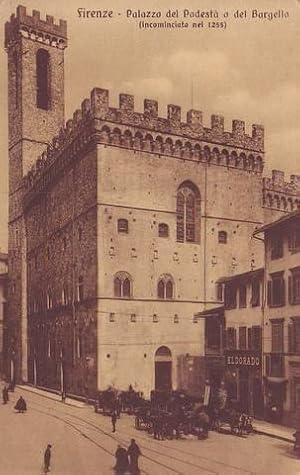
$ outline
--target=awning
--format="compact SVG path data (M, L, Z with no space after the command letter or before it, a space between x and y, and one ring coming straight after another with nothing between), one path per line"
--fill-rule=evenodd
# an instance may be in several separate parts
M288 380L286 378L282 377L272 377L268 376L267 378L266 376L266 381L271 384L283 384L288 382Z

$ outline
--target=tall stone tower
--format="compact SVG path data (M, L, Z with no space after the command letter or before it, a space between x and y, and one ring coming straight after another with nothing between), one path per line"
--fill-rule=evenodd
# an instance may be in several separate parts
M67 29L66 22L61 20L55 25L53 17L47 15L45 21L40 19L40 11L33 10L32 16L26 14L26 8L20 5L5 26L5 47L8 54L8 101L9 135L9 262L8 316L7 324L6 372L17 381L27 380L27 325L26 252L26 233L23 209L23 178L37 158L45 149L64 124L64 50L67 45Z

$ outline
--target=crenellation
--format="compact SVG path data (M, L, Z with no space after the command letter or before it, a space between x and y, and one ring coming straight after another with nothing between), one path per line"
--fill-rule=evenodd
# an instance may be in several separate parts
M54 17L52 15L48 15L47 13L46 18L46 22L50 24L54 24Z
M167 116L168 120L175 123L175 124L178 123L178 125L181 121L181 107L177 105L169 104L167 107Z
M292 185L300 189L300 175L291 175L290 178L291 185Z
M232 123L232 132L234 137L243 137L245 134L245 122L240 120L233 120Z
M119 94L119 108L109 107L109 91L101 88L94 88L91 92L90 97L82 101L81 108L75 111L72 118L67 121L65 126L53 140L44 153L42 161L34 165L30 172L30 179L24 179L28 192L52 164L68 150L72 156L74 147L79 152L94 136L99 143L104 143L177 157L186 160L205 161L210 164L250 170L256 173L263 173L263 143L258 142L244 133L245 124L241 121L234 121L233 134L224 131L224 117L219 115L211 115L211 128L203 128L202 121L202 112L197 110L188 110L186 123L181 122L181 108L176 105L167 105L167 118L158 117L158 104L156 100L144 99L144 113L134 112L134 96L127 94ZM252 150L248 157L240 148ZM57 166L65 162L60 160ZM87 124L93 124L92 128Z
M87 98L83 100L81 104L81 109L82 117L84 117L88 115L90 113L91 109L91 100L88 98Z
M119 109L122 111L134 111L134 96L132 95L121 93L119 95Z
M192 109L187 112L187 125L192 129L194 129L200 132L202 132L201 131L203 127L203 115L201 111L196 110Z
M36 10L32 10L32 13L33 21L37 23L40 21L40 11Z
M295 209L299 208L300 204L299 196L300 190L300 176L296 175L290 175L290 181L285 181L285 175L283 171L277 170L272 170L271 177L263 177L263 197L264 207L277 210L288 212L294 211Z
M65 48L67 45L67 25L66 21L60 19L58 25L54 21L54 17L46 14L46 19L42 21L39 10L32 10L32 16L26 14L26 8L23 6L18 6L16 10L16 15L11 15L10 21L5 23L5 48L9 48L16 40L19 34L35 41L43 42L48 45L60 48Z
M151 118L157 118L158 116L158 103L156 100L146 99L144 101L144 115Z
M212 115L211 118L211 130L214 132L219 133L223 133L224 131L224 117L220 115Z
M252 138L255 140L264 142L264 126L256 124L253 124L252 127Z
M79 123L81 122L83 115L82 111L81 109L77 109L73 114L73 116L72 127L73 125L75 126Z
M70 133L72 131L73 127L73 119L69 119L66 123L66 129L67 133Z
M17 18L22 19L25 17L26 17L26 7L22 6L24 5L21 5L17 6L16 10ZM13 16L15 16L14 14Z
M92 114L97 118L103 118L108 113L109 107L109 91L105 89L98 88L94 88L91 92L91 104Z
M276 170L272 170L272 181L274 185L274 187L279 188L284 187L285 184L284 179L285 175L284 171Z

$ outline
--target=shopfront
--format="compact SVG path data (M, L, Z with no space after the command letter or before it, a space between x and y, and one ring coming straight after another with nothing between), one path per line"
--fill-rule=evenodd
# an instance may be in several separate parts
M241 411L259 417L263 417L263 394L262 387L261 364L261 355L259 352L247 350L227 350L225 353L225 373L224 378L228 393L228 397L232 400L237 400Z

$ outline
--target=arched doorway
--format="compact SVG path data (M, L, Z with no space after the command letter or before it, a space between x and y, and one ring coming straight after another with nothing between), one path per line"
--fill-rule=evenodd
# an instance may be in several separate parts
M169 348L165 346L160 346L157 350L155 354L155 390L168 390L172 389L172 356L171 352Z

